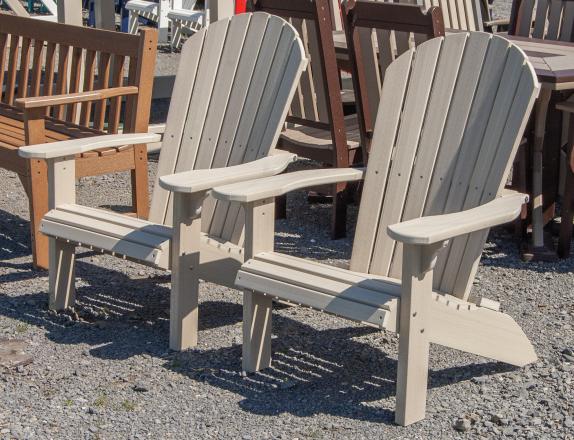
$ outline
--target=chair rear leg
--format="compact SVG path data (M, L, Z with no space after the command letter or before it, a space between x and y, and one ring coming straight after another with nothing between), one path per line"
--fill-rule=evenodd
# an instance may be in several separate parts
M348 201L346 188L343 186L335 185L333 189L332 218L331 233L332 239L346 238L347 212L347 205Z
M49 309L56 311L61 311L74 306L75 302L75 244L51 237L50 236L49 241L50 256L49 261Z
M275 198L275 219L287 219L287 195L283 195Z
M244 291L243 304L243 371L251 373L271 366L271 336L272 314L272 299L258 292L248 291Z
M561 211L561 220L559 241L558 248L558 253L561 258L567 258L570 254L572 235L574 211L573 213L574 191L574 174L569 164L567 167L566 178L563 200Z

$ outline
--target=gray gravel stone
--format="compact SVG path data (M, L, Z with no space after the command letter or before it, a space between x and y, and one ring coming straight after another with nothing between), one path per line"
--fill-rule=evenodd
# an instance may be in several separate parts
M472 426L470 420L465 418L461 418L457 420L456 420L453 426L455 430L461 432L465 432L470 430Z

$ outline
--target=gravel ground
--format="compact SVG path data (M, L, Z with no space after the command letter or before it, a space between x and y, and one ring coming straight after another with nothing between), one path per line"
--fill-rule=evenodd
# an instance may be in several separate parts
M241 377L241 300L239 292L204 282L201 287L199 348L182 353L168 352L169 279L164 273L99 254L82 252L77 267L78 303L75 316L47 312L47 275L30 267L27 201L16 175L0 169L0 337L26 341L33 363L13 369L0 369L0 439L25 438L79 439L168 438L306 439L311 438L464 438L549 438L574 439L574 258L553 264L521 263L512 236L501 230L491 232L473 292L500 301L505 312L516 318L534 344L540 361L522 370L433 345L431 352L427 419L408 428L393 426L397 349L396 336L302 308L276 308L273 323L274 368L253 376ZM345 265L350 255L352 239L333 241L328 238L329 206L307 204L303 193L294 193L288 198L288 220L277 221L277 250L295 255L301 255L336 265ZM82 179L78 186L79 203L125 211L129 201L129 183L125 174ZM349 237L352 233L357 209L351 208ZM152 113L160 121L166 103ZM152 159L149 175L152 181L157 165Z

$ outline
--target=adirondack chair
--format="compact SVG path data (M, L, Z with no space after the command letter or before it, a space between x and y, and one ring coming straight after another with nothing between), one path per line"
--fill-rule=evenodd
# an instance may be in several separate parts
M38 232L42 216L48 211L48 181L46 165L42 160L29 161L18 156L18 149L23 146L47 142L117 133L122 128L124 133L148 131L148 127L153 73L155 62L157 32L149 28L135 36L2 14L0 18L0 84L4 85L0 98L0 167L17 173L29 198L33 261L35 267L48 268L48 239ZM88 152L77 156L77 178L126 171L131 172L133 208L139 217L146 218L148 214L148 183L146 145L136 145Z
M357 98L357 111L364 159L368 157L373 132L373 128L380 102L382 86L386 70L393 61L404 52L431 38L445 36L445 31L440 8L432 7L426 11L420 6L405 4L374 2L370 0L348 0L344 5L345 25L349 56L352 73L354 92Z
M250 373L271 366L271 301L278 298L400 333L399 345L396 422L404 426L424 418L430 342L520 366L536 361L534 349L514 319L498 311L496 302L482 299L477 305L468 299L489 227L510 221L518 215L527 196L518 193L502 194L504 183L540 86L524 53L503 38L483 33L457 33L428 41L398 57L387 69L367 169L333 169L302 171L214 188L212 195L220 201L243 203L246 211L245 262L237 275L236 285L244 290L243 369ZM365 180L349 270L274 252L274 198L289 191L313 185Z
M199 278L233 287L235 274L243 259L244 214L240 207L208 198L208 192L213 185L239 181L252 175L269 176L283 171L293 159L293 155L283 154L268 157L276 143L298 80L306 64L302 45L295 29L282 19L262 13L241 15L215 23L192 36L183 47L158 166L158 178L163 177L164 183L156 182L148 221L75 204L73 155L99 148L159 141L160 135L151 133L104 136L22 148L20 154L29 159L42 159L48 162L51 211L42 220L41 231L50 237L50 309L59 310L74 306L74 262L76 245L96 249L155 267L172 270L170 348L185 349L197 343L197 310L198 282Z
M196 0L192 0L181 9L172 9L166 14L171 23L171 39L170 43L173 49L179 49L182 43L182 38L184 34L193 34L203 27L208 25L207 16L206 12L209 7L209 0L206 0L205 8L201 10L196 10Z
M18 16L23 17L32 18L41 20L46 21L56 22L58 18L57 11L57 7L56 3L52 0L41 0L41 2L46 8L49 13L45 14L39 14L31 15L29 11L22 5L21 0L2 0L14 14Z
M139 25L139 21L140 17L147 19L158 24L158 43L166 43L168 40L168 28L169 22L168 13L172 10L194 9L196 0L160 0L156 1L142 0L130 0L125 5L125 9L129 10L128 27L128 32L134 34L138 33Z
M574 42L574 2L570 0L514 0L512 6L509 33L518 36L558 41ZM564 258L569 257L572 235L572 230L574 198L574 171L570 164L572 160L572 144L569 134L574 128L574 97L570 96L566 101L558 103L557 108L564 113L564 123L563 138L568 139L564 156L566 164L565 168L566 180L563 197L561 211L560 237L558 247L558 255ZM533 163L535 178L542 179L543 133L535 133ZM543 225L543 205L536 206L538 198L534 196L533 216L538 216L537 225ZM548 253L543 247L543 232L540 230L534 239L534 247L540 249L543 257ZM544 120L547 116L545 108L537 109L538 117ZM550 94L548 90L546 98L550 100ZM554 256L553 252L550 252L550 257Z

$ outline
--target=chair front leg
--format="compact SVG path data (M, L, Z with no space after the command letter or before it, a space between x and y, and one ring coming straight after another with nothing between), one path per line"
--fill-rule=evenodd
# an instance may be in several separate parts
M272 298L260 292L244 291L243 304L243 355L242 366L244 371L250 373L269 367L271 363L271 336L272 314ZM246 219L245 242L245 262L260 252L273 251L274 239L275 199L266 199L261 201L250 203L245 206Z
M174 193L173 210L173 234L171 244L171 271L170 328L170 349L178 351L184 350L197 345L198 339L198 313L199 273L201 238L201 210L203 202L206 196L206 192L192 194L182 193Z
M49 237L49 308L58 312L74 306L75 300L75 244L53 237ZM63 204L75 203L75 158L74 156L47 160L48 178L48 203L50 209L54 209Z
M259 292L249 291L245 290L243 300L243 352L242 367L244 372L252 373L271 366L271 337L272 315L272 298Z
M424 246L404 244L403 255L402 278L399 319L399 350L397 376L397 387L395 421L399 425L406 426L425 418L428 371L429 345L428 318L427 314L430 308L433 280L433 269L436 262L437 253L447 242Z

